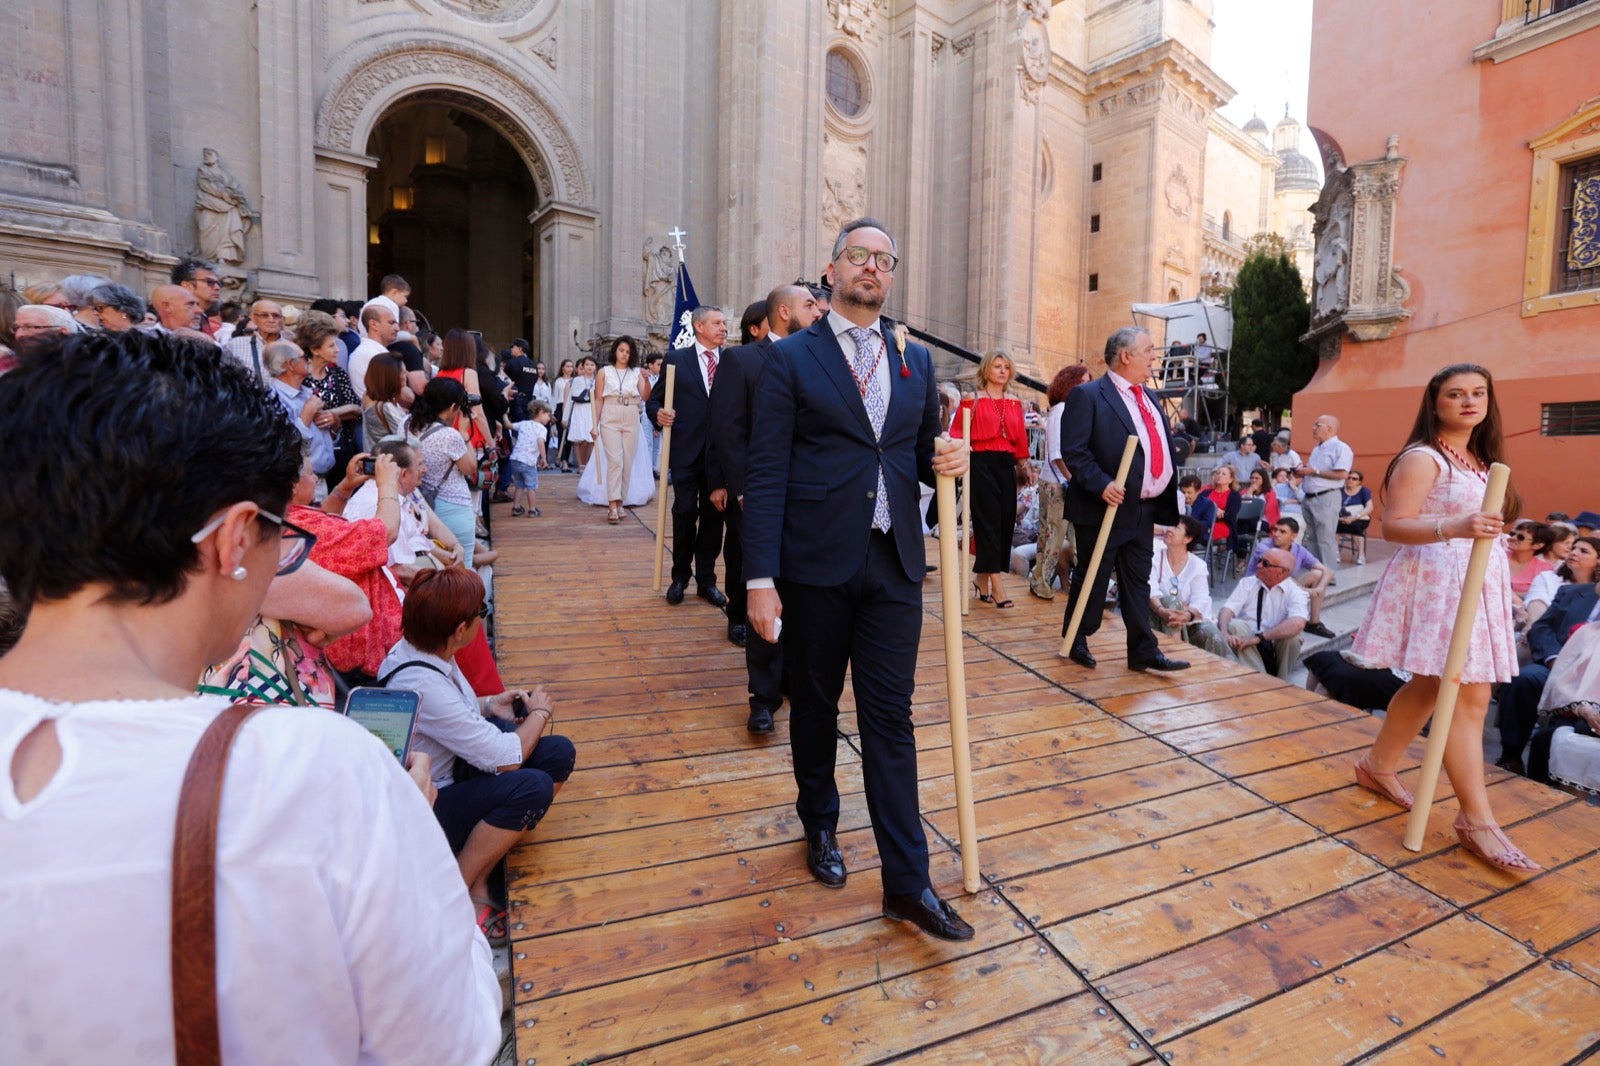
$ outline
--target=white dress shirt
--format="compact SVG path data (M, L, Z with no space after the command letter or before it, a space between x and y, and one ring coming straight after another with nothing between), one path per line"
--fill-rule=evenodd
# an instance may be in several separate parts
M1143 397L1156 430L1157 440L1152 441L1134 391L1142 390L1142 386L1130 382L1113 371L1106 376L1111 378L1118 394L1129 414L1140 441L1145 462L1142 477L1141 499L1155 499L1168 489L1174 479L1172 458L1166 434L1163 415L1158 405L1147 396ZM1156 478L1152 472L1152 459L1156 448L1160 448L1163 462L1162 477Z
M1261 609L1261 618L1256 617L1257 593L1266 586L1254 576L1242 579L1223 607L1232 612L1235 619L1247 621L1257 633L1273 629L1290 617L1309 620L1309 600L1307 591L1291 578L1286 578L1267 591Z
M707 395L709 395L712 385L709 369L706 356L708 352L716 354L719 368L721 363L722 349L713 349L703 346L697 339L694 344L697 362L702 382L706 390Z
M1154 552L1149 588L1154 596L1173 594L1194 613L1196 620L1209 619L1213 606L1209 586L1208 567L1198 554L1190 552L1182 569L1174 574L1164 545Z
M1353 450L1335 435L1319 444L1310 453L1308 465L1311 469L1330 472L1343 471L1335 477L1324 477L1308 476L1303 479L1302 490L1306 496L1341 489L1344 484L1345 475L1353 466Z

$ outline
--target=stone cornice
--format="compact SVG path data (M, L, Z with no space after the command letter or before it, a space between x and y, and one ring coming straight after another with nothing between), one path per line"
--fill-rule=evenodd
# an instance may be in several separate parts
M1176 41L1169 39L1135 53L1120 58L1088 71L1089 91L1095 95L1114 89L1130 80L1157 75L1175 80L1202 97L1212 110L1224 105L1236 95L1235 90L1192 52Z

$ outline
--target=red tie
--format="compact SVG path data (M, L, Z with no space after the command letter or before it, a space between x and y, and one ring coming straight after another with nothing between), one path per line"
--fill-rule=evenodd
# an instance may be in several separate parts
M1132 392L1145 426L1150 444L1150 467L1152 478L1160 479L1164 471L1164 463L1162 439L1149 406L1140 386L1134 384Z
M717 363L717 355L715 350L706 350L705 355L707 366L707 383L708 389L714 383L714 379Z

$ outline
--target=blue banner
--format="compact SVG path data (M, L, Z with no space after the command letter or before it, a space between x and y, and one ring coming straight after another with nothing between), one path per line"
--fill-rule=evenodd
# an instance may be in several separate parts
M694 341L691 319L692 312L700 305L685 263L679 262L676 283L676 294L670 345L673 349L692 346Z

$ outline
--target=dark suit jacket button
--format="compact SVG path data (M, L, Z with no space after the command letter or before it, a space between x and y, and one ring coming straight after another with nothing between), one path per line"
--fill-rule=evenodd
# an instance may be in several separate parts
M866 494L867 499L875 499L875 490L870 490Z

